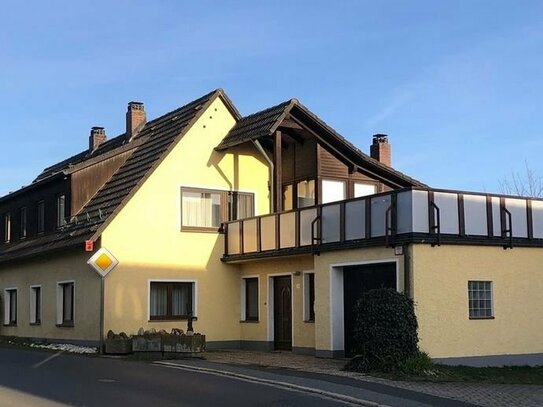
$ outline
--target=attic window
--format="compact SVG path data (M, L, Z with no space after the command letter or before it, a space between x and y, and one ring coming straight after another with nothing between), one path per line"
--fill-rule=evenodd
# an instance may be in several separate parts
M62 195L57 196L57 228L59 228L65 225L66 225L66 197L63 193Z

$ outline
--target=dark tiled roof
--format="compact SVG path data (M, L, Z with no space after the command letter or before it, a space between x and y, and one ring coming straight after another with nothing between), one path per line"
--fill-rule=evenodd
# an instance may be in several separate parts
M126 140L125 134L122 134L101 144L97 149L91 152L87 150L73 156L67 159L44 169L36 178L33 182L38 182L48 177L85 161L107 153L123 145Z
M310 120L322 129L332 141L339 143L349 152L356 164L362 167L370 167L375 168L386 175L399 179L404 186L413 186L426 187L427 185L383 164L367 155L334 130L334 129L303 105L296 99L292 99L275 106L247 116L238 121L216 148L219 151L253 140L263 137L270 136L279 126L283 120L289 113L303 117Z
M228 100L221 90L216 90L180 108L147 123L132 142L140 144L122 166L73 219L70 223L56 233L36 238L15 242L0 248L0 263L24 257L28 257L81 244L86 240L98 238L102 229L122 207L154 169L160 163L167 153L185 133L199 116L216 97L221 96L229 104Z
M230 131L217 147L216 150L223 150L229 147L270 135L273 127L284 118L284 116L295 102L295 98L272 107L242 118Z

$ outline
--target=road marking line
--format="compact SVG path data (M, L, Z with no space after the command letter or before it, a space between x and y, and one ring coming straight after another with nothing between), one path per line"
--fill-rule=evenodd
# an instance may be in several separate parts
M323 397L349 404L367 407L391 407L386 405L341 394L285 382L274 381L267 379L253 377L238 373L188 365L176 364L175 363L159 361L152 364L156 365L181 370L190 371L195 371L203 373L226 377L229 377L248 382L263 384L272 387L281 388L305 393L309 393L319 395Z
M32 366L32 368L38 368L51 360L61 355L65 351L60 351L48 357L42 361L37 363Z

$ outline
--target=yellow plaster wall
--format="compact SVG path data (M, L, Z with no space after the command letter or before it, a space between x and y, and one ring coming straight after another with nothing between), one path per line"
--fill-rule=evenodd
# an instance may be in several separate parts
M352 264L386 260L397 260L399 275L398 280L400 292L404 289L404 267L403 256L394 256L394 249L381 247L376 248L364 248L338 251L324 252L314 257L315 281L315 297L316 331L315 342L317 350L338 350L332 348L331 335L330 294L331 290L330 277L331 267L347 263Z
M536 353L543 353L543 250L539 248L515 248L511 250L504 250L500 247L466 246L448 246L432 247L428 245L413 245L413 287L419 326L420 347L432 357L446 357ZM484 280L493 281L494 319L484 320L469 320L468 315L468 280Z
M195 331L206 334L209 341L228 340L240 340L240 278L238 266L225 264L220 261L224 247L223 235L217 233L181 232L180 187L185 186L254 192L256 201L256 214L269 212L268 189L268 167L254 147L249 146L222 153L213 150L236 122L221 100L216 99L104 231L102 235L102 246L110 250L121 263L106 278L106 306L105 330L124 331L130 334L136 332L139 327L169 330L173 327L186 328L186 321L160 322L148 322L148 288L150 279L173 280L197 280L197 320L194 324Z
M280 275L292 275L293 313L293 347L299 347L314 348L315 328L315 324L303 321L303 271L313 271L313 262L312 255L303 256L275 259L268 259L255 262L241 263L241 277L259 276L259 322L245 322L241 324L241 340L250 341L268 341L268 336L269 310L268 306L269 296L269 278ZM300 275L293 274L300 271Z
M65 252L60 254L16 264L0 268L1 306L2 310L1 317L3 321L4 288L18 288L18 305L17 326L8 326L0 325L0 334L27 337L58 339L91 340L99 340L100 296L100 277L86 263L89 257L88 253ZM57 282L73 280L75 293L74 298L74 327L57 327ZM40 325L30 325L30 285L41 285L42 305L42 316Z

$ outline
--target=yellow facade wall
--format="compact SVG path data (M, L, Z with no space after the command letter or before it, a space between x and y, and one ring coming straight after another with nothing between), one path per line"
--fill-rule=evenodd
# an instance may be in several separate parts
M270 316L273 317L273 311L268 307L270 292L270 278L282 275L290 275L292 280L293 328L293 348L315 348L315 323L304 321L303 312L304 289L303 284L303 272L313 271L313 255L305 255L305 256L271 259L241 264L241 277L259 277L259 322L244 322L241 326L241 341L273 341L273 338L268 336L270 320Z
M515 248L507 251L500 247L470 246L448 246L432 247L428 245L413 245L412 250L413 265L412 269L414 297L419 326L420 347L432 357L451 357L493 355L539 353L543 351L543 250L539 248ZM468 280L492 281L493 291L494 319L478 320L470 320L468 312Z
M225 264L220 260L224 251L224 236L217 233L193 232L181 232L181 195L180 190L181 186L228 190L237 190L255 193L256 215L269 212L268 187L269 169L255 148L249 146L219 153L213 150L236 122L221 99L216 99L157 168L103 232L102 237L102 246L110 250L120 263L106 278L105 289L105 330L124 331L129 334L136 333L139 327L169 330L173 327L186 328L186 321L149 321L149 280L187 280L196 282L196 309L197 319L194 323L194 330L207 335L207 341L240 340L240 278L238 266Z
M24 337L71 340L99 341L100 301L100 277L86 262L90 256L86 253L63 252L51 256L5 266L0 269L0 282L2 302L2 320L3 318L4 294L3 288L17 288L18 305L17 320L17 326L8 326L0 325L0 334ZM57 327L57 282L74 281L74 327ZM41 285L42 307L41 325L30 325L30 285Z

